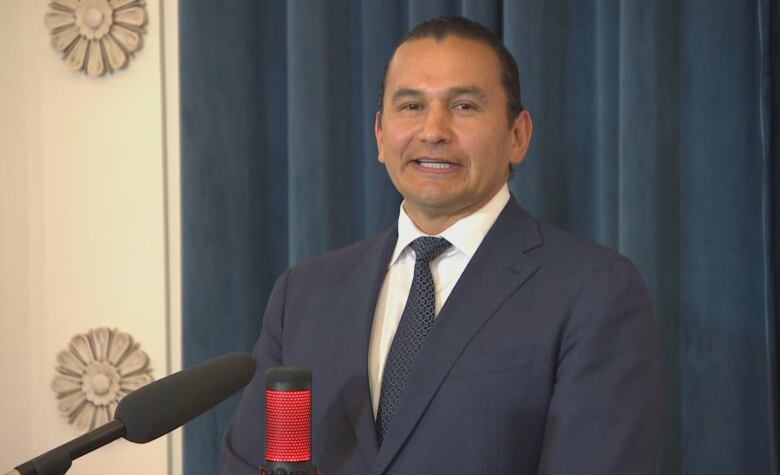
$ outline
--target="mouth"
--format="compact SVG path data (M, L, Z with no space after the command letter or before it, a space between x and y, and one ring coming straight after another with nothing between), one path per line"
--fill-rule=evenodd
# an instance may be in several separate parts
M430 171L444 171L452 169L458 166L457 164L444 159L425 157L423 158L419 158L411 161L420 168Z

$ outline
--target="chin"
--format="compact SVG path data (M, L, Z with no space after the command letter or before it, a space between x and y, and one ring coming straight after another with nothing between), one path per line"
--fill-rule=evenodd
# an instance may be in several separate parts
M452 215L457 214L459 210L464 208L463 203L455 197L442 195L436 196L424 196L426 197L417 196L413 201L414 207L427 213L426 214L439 216Z
M439 190L425 190L425 191L411 194L415 203L417 203L422 206L435 208L448 207L454 200L452 195L443 192Z

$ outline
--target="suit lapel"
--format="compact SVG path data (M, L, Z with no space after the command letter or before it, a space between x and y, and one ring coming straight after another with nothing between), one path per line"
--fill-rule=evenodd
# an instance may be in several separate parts
M364 256L359 257L350 278L338 292L342 297L336 313L339 317L339 330L336 344L337 356L334 360L335 366L335 377L341 389L346 409L354 430L361 451L365 457L368 466L372 465L376 457L378 447L368 379L368 347L375 308L378 297L397 238L397 230L395 226L383 234L371 248L367 249Z
M370 474L379 475L386 469L407 439L452 366L474 336L505 301L513 293L537 270L540 263L521 253L542 244L536 221L526 214L512 199L502 212L473 257L438 315L436 323L417 356L415 367L409 377L404 394L393 418L393 425L377 455Z

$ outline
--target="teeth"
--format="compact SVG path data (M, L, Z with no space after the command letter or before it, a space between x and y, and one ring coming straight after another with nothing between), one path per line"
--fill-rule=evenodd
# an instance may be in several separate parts
M448 163L438 162L418 161L418 162L420 166L425 168L440 169L447 169L452 167L452 165Z

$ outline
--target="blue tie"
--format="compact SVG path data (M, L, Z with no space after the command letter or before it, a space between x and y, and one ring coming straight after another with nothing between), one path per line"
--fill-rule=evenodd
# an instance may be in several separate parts
M379 444L381 445L391 425L393 415L415 362L417 353L435 322L435 289L429 263L452 245L445 238L421 237L414 240L409 246L415 251L416 260L411 288L388 355L384 369L376 421Z

